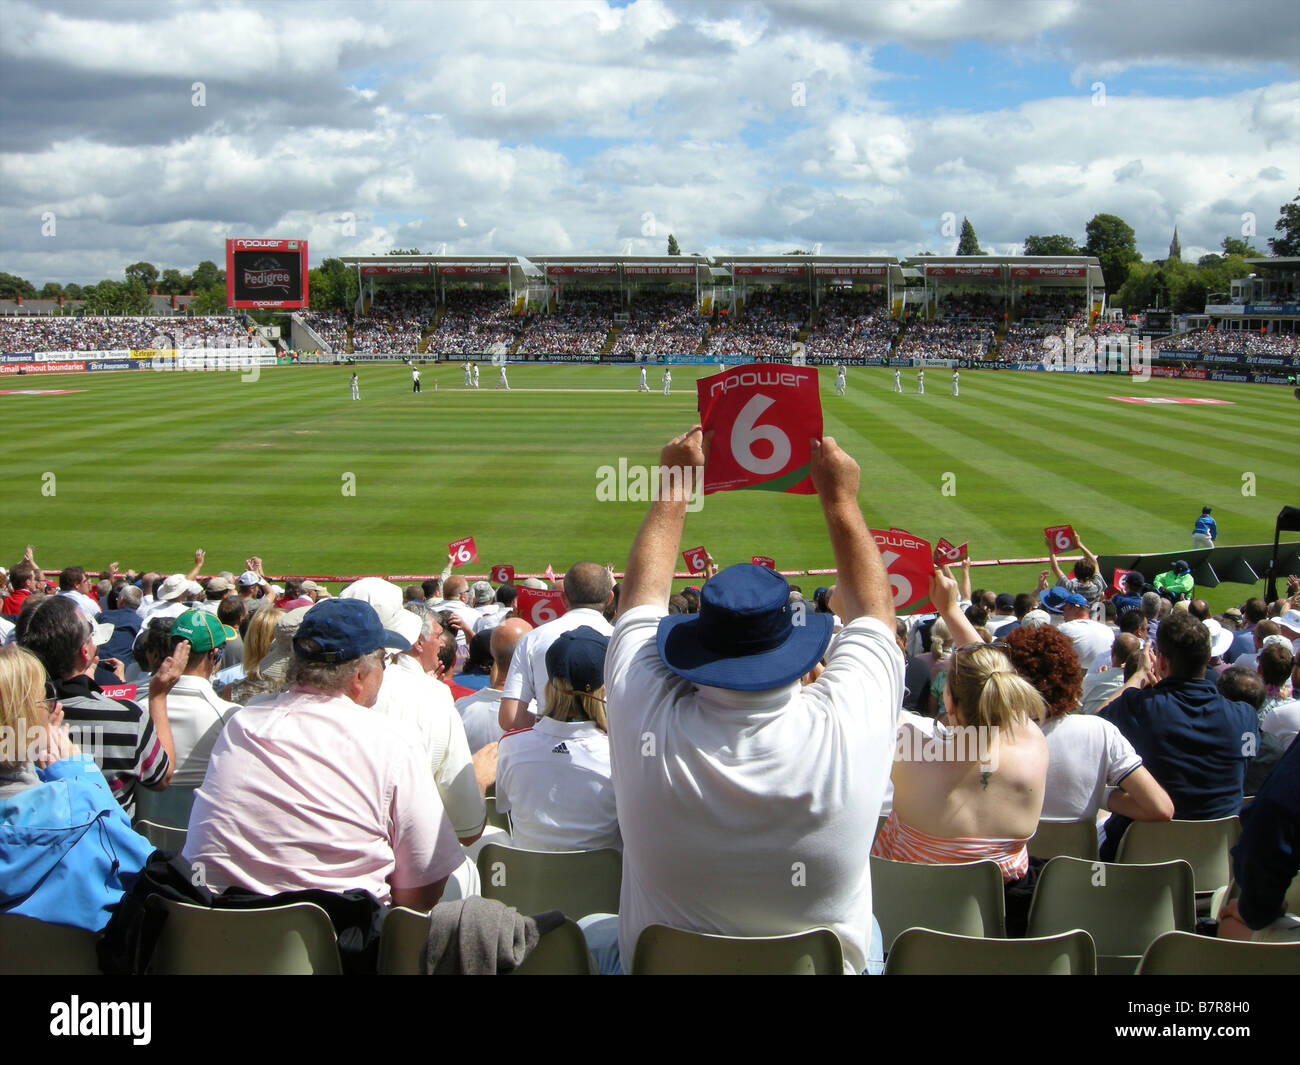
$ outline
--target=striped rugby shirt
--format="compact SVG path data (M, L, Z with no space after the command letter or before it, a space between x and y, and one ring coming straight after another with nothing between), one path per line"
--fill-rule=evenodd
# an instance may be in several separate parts
M73 738L84 753L93 757L128 816L134 816L137 785L154 786L164 780L170 762L157 736L149 713L130 700L109 698L92 679L82 674L55 683L56 693L64 711L64 721L72 727Z

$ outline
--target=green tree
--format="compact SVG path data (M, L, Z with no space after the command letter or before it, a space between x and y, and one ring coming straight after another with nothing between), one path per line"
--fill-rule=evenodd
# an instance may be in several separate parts
M83 290L81 286L75 283L71 283L63 287L63 293L65 300L79 300L84 298Z
M1157 291L1158 269L1153 263L1138 262L1132 266L1119 289L1108 289L1112 294L1110 298L1112 303L1125 309L1126 313L1138 313L1149 307L1154 307Z
M134 277L127 280L123 285L121 291L121 309L119 313L126 315L146 315L153 309L150 300L150 289L140 278Z
M352 307L358 295L356 274L339 259L331 258L323 261L320 267L309 270L310 301L311 309L327 313Z
M224 283L215 283L204 288L195 290L195 298L188 306L192 313L202 315L221 314L227 310L226 297L226 291Z
M1025 238L1023 254L1027 256L1072 256L1079 255L1081 251L1074 238L1065 235L1058 234L1044 236L1030 235Z
M213 261L206 260L199 263L194 272L191 279L192 289L196 294L201 291L219 283L224 284L224 271L220 271Z
M178 269L168 269L163 271L160 282L157 287L162 294L169 295L182 295L189 291L193 280L187 275L183 275Z
M670 233L668 238L667 249L667 254L676 256L681 254L680 248L674 234Z
M85 289L85 300L84 312L89 315L113 315L121 313L123 284L107 279Z
M125 278L128 282L134 279L140 281L147 289L151 287L159 276L159 271L153 264L141 261L128 266L125 271Z
M1207 267L1212 268L1221 265L1224 257L1216 253L1209 253L1199 258L1197 262L1198 267Z
M985 254L979 245L974 228L967 217L963 217L961 232L956 254L960 256Z
M403 249L392 249L385 254L389 255L417 255L422 254L419 248Z
M36 298L36 290L32 283L18 276L0 272L0 298L11 299L18 297L25 298Z
M1282 238L1269 238L1270 253L1275 256L1300 256L1300 194L1290 202L1282 206L1280 216L1274 228L1276 232L1282 234Z
M1087 223L1085 253L1097 258L1102 269L1108 292L1115 292L1121 289L1133 265L1141 260L1141 254L1136 250L1135 231L1117 216L1110 214L1099 214Z
M1221 243L1224 256L1259 257L1263 254L1250 245L1247 239L1225 236Z
M60 284L56 282L47 282L40 291L40 298L46 300L57 300L62 293L62 288Z

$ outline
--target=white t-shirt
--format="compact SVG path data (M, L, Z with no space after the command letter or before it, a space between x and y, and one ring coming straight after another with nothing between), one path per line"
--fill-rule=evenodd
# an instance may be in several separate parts
M1295 699L1274 706L1264 714L1260 724L1261 730L1275 736L1284 749L1289 747L1300 730L1300 699Z
M430 610L436 612L449 611L464 620L471 632L475 632L475 627L480 617L479 611L458 599L446 599L433 603L427 604ZM463 647L467 646L467 642L462 631L456 630L456 643Z
M1118 786L1123 779L1142 765L1142 760L1129 741L1113 723L1099 716L1071 713L1047 721L1041 726L1049 748L1049 761L1041 819L1054 821L1091 819L1095 817L1103 802L1106 788Z
M525 634L517 643L503 689L503 698L511 698L534 703L533 712L537 717L545 713L545 690L548 677L545 659L547 650L563 633L586 625L607 636L612 634L613 628L601 613L589 608L571 610Z
M221 699L214 691L210 681L197 676L182 675L166 697L167 717L171 728L175 753L175 770L171 781L172 785L195 787L202 784L213 747L225 724L241 705Z
M549 851L622 848L610 768L609 738L590 721L564 722L540 717L531 729L508 732L499 743L495 801L498 812L511 812L512 845L522 849Z
M1078 619L1059 625L1059 631L1070 639L1074 646L1081 669L1088 670L1099 654L1109 655L1117 632L1102 623L1086 619Z
M459 837L469 837L481 831L486 822L486 808L475 777L470 750L463 725L447 686L427 676L416 660L408 654L399 654L395 663L387 666L374 709L388 717L406 723L420 735L443 807Z
M499 724L499 714L502 691L486 687L455 701L455 708L461 717L470 750L472 754L500 739L504 733Z
M632 958L640 931L654 922L700 932L747 936L780 935L823 925L835 931L843 944L846 974L865 970L872 927L869 853L891 766L903 686L903 659L892 632L875 619L856 619L832 640L827 667L816 683L754 693L696 686L673 673L660 660L655 641L662 608L637 606L620 617L607 655L605 672L612 764L624 850L619 943L624 959Z

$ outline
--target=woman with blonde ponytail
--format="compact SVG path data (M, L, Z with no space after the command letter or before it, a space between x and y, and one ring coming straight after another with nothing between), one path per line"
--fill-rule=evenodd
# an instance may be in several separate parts
M944 864L990 859L999 865L1006 885L1018 883L1029 872L1028 839L1034 834L1042 807L1048 763L1047 743L1035 721L1042 715L1042 697L1019 675L1002 652L984 643L959 608L954 580L936 573L931 583L931 598L948 627L955 644L942 697L944 714L931 735L908 719L900 727L892 777L894 788L892 813L876 839L873 855L901 861Z

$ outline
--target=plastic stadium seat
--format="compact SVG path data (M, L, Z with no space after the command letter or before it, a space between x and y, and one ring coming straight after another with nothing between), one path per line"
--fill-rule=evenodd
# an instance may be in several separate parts
M523 850L487 843L479 852L477 864L480 875L482 897L500 901L516 908L521 914L532 915L551 910L558 910L575 920L593 913L618 913L623 855L616 850L549 852Z
M486 824L511 834L511 826L508 814L497 811L494 797L490 796L485 799L487 815Z
M156 895L149 898L147 905L164 909L168 914L148 968L149 973L171 975L211 974L298 975L338 975L342 970L335 931L327 913L317 905L301 902L274 908L250 910L214 909L165 899Z
M1204 975L1219 976L1285 974L1300 975L1300 943L1263 943L1210 938L1182 932L1170 932L1161 936L1149 946L1137 970L1138 975Z
M1152 865L1124 865L1057 856L1042 869L1029 912L1027 937L1048 937L1078 928L1088 932L1096 944L1098 973L1133 973L1146 948L1163 933L1171 931L1194 931L1196 916L1191 865L1182 860Z
M642 930L637 942L631 972L635 975L843 975L843 948L834 932L822 928L776 937L734 937L685 931L662 925L651 925Z
M148 821L154 824L169 826L188 826L197 786L172 785L160 792L142 787L136 789L136 807L135 818L140 821Z
M916 927L962 935L987 938L1005 937L1005 898L1000 868L992 861L936 865L899 862L873 856L870 860L874 916L880 924L886 955L897 937L907 929Z
M185 829L141 819L136 821L133 826L136 832L148 839L155 849L171 851L179 855L183 851L187 837L187 833Z
M71 926L49 923L30 917L13 914L0 914L0 975L100 975L96 952L99 934Z
M1028 849L1031 857L1046 860L1059 856L1066 856L1089 860L1097 858L1099 847L1098 835L1095 818L1075 821L1040 821L1034 836L1028 841Z
M989 939L954 935L913 927L895 939L885 967L885 975L1095 975L1097 970L1096 947L1087 932L1076 930L1049 937L1026 939Z
M424 973L421 957L428 935L429 915L397 906L386 915L381 934L378 971L382 975L419 975ZM543 936L535 949L512 975L595 975L597 970L581 930L574 921L566 919L564 924Z
M1239 817L1231 817L1208 821L1132 822L1117 846L1116 862L1124 864L1151 864L1181 859L1192 865L1197 893L1207 896L1231 880L1230 848L1238 841L1241 829Z

